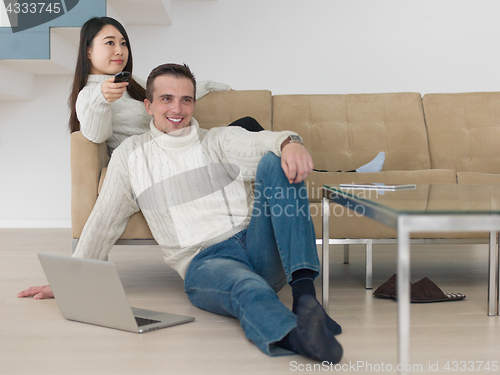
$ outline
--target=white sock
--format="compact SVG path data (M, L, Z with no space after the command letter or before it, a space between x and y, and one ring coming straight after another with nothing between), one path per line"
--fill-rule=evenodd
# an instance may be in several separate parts
M385 152L379 152L378 154L373 160L357 169L356 168L356 172L361 173L375 172L379 172L382 170L385 160Z

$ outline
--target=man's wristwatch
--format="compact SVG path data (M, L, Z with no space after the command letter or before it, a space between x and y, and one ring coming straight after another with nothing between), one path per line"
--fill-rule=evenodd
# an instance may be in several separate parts
M285 139L282 143L281 146L281 151L287 144L292 143L298 143L302 145L303 145L303 142L301 137L297 135L291 135Z

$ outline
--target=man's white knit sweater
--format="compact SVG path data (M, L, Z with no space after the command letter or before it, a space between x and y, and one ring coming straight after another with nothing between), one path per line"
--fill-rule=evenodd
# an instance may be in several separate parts
M86 86L79 93L76 104L76 110L82 134L91 141L97 143L101 143L107 141L110 153L120 145L124 140L133 135L143 134L149 130L149 124L151 120L151 116L147 113L143 102L133 99L126 91L121 98L111 103L106 100L101 91L101 86L102 82L112 77L111 75L89 75ZM231 89L228 85L211 81L202 81L197 84L196 99L200 99L211 91L225 91ZM134 80L145 87L145 83L134 76Z
M155 239L163 250L165 261L183 277L193 257L206 247L226 239L247 227L250 220L253 197L251 184L254 179L258 163L263 155L270 151L279 156L281 143L293 132L249 132L239 127L224 127L207 130L199 128L197 121L192 118L189 134L177 137L160 132L151 121L149 132L128 138L113 153L102 189L95 206L85 226L74 256L96 259L104 259L127 225L129 216L141 209Z

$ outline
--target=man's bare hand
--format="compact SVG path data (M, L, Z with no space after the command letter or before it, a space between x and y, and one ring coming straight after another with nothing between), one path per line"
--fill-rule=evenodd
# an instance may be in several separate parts
M288 143L283 149L281 155L281 162L284 172L290 183L299 183L305 180L312 171L313 169L313 163L312 158L304 146L299 143Z
M17 294L17 297L20 298L33 296L35 300L36 299L39 299L54 298L54 296L51 289L49 285L45 285L47 286L41 286L31 287Z
M114 83L114 77L111 78L102 82L101 86L101 90L103 95L108 102L111 103L121 98L126 90L129 83L125 82Z

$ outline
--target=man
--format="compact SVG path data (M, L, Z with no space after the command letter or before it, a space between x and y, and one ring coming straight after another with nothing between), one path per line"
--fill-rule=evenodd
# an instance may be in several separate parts
M287 354L289 350L317 360L335 363L342 358L342 348L334 336L342 331L340 326L328 317L316 299L313 281L319 271L314 229L309 213L309 206L304 180L313 168L312 160L298 136L291 132L263 132L251 133L239 127L225 127L203 130L192 116L194 111L196 82L188 66L165 64L154 69L148 78L145 107L153 117L149 133L127 139L114 152L109 164L106 178L95 206L85 226L74 256L104 260L125 228L129 217L135 212L142 211L155 238L163 250L165 261L184 278L185 290L190 300L195 306L215 313L238 318L248 338L268 355ZM276 294L287 281L292 285L293 307L291 311L280 302ZM37 298L53 297L49 286L32 288L20 293L19 297L33 295Z

